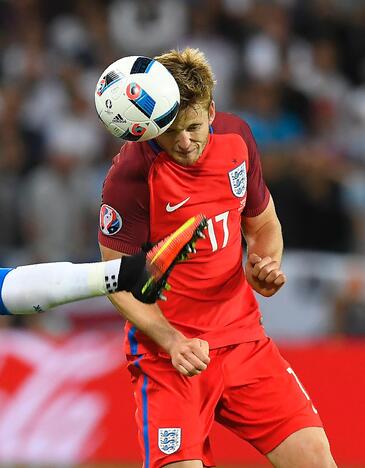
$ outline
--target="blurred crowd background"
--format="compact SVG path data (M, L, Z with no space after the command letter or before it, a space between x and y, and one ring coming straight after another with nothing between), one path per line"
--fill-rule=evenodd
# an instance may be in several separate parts
M211 63L217 82L215 96L218 109L238 114L250 124L262 155L265 178L274 198L283 229L289 278L287 290L263 305L269 325L278 336L365 335L364 259L365 249L365 3L361 0L122 0L65 0L57 2L42 0L0 0L0 265L5 266L52 261L98 261L97 231L101 186L112 157L118 152L121 142L109 134L98 120L94 107L95 84L102 70L114 60L127 55L156 55L171 48L189 46L201 48ZM0 322L2 326L36 323L32 321ZM55 314L41 321L55 320Z

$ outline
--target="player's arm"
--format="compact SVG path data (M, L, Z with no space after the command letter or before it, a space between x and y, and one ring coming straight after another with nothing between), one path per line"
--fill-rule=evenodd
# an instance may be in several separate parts
M157 299L159 290L154 297L149 296L144 297L140 292L143 286L148 280L150 275L146 267L146 254L142 253L127 258L104 262L77 264L66 262L61 262L38 264L17 267L13 269L9 268L0 268L0 315L25 314L35 314L49 309L59 305L84 299L108 294L122 290L132 291L142 301L150 302Z
M259 215L252 217L242 217L242 227L247 246L247 260L245 268L248 281L255 291L266 297L272 296L281 288L286 281L286 278L280 268L283 249L283 242L281 226L277 216L272 198L271 197L264 211Z
M178 371L184 375L191 376L198 374L208 366L209 362L209 346L207 342L196 338L192 339L187 338L170 324L164 316L157 304L146 304L139 301L131 294L127 292L119 292L108 297L120 314L161 347L171 356L172 364ZM100 248L103 260L110 260L122 257L123 253L108 248L100 244Z

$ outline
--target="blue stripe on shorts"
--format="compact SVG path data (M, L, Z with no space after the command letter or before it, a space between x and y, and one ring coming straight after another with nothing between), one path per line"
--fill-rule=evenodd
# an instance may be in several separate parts
M150 468L150 449L148 429L149 429L148 420L148 399L147 395L148 377L144 375L142 390L143 424L143 435L145 454L145 461L144 468Z

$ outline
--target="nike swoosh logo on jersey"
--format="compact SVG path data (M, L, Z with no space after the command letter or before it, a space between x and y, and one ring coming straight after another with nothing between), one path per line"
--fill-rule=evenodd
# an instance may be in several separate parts
M170 201L166 206L166 211L168 212L172 212L176 210L185 204L190 198L190 196L186 198L186 199L175 205L170 205Z

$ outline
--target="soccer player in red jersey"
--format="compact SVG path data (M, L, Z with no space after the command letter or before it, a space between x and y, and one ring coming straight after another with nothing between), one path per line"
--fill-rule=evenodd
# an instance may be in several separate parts
M214 83L211 69L201 51L188 48L182 51L171 51L155 58L170 70L178 84L181 96L180 111L169 129L153 141L126 143L114 159L103 188L102 203L123 220L122 228L110 235L100 230L99 239L103 258L107 260L136 253L143 242L155 242L197 211L207 216L206 238L199 243L199 250L189 263L178 264L169 279L172 289L167 293L168 301L150 305L133 309L136 299L124 292L113 295L111 301L126 319L125 343L137 406L136 416L145 468L194 468L214 466L209 437L213 421L217 421L254 446L276 467L293 468L336 467L316 408L291 367L281 356L273 341L266 335L254 291L268 297L277 293L287 280L280 268L283 246L281 230L272 199L263 179L258 151L248 125L234 115L216 112L212 94ZM244 250L248 250L242 268ZM247 245L243 248L242 231Z

